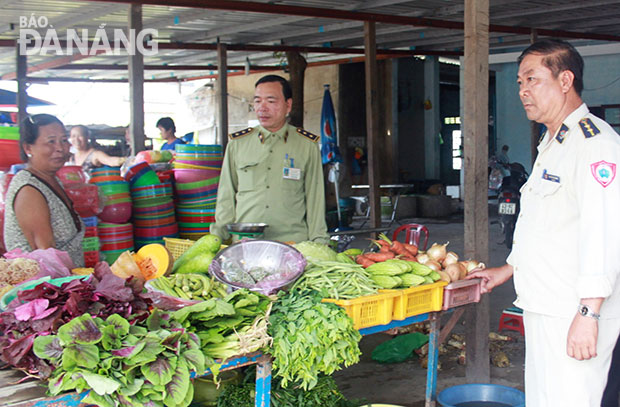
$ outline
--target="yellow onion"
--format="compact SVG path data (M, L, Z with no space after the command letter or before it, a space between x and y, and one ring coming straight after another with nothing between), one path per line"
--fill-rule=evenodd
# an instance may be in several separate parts
M458 255L455 253L450 251L450 252L447 253L445 258L442 263L442 264L444 268L448 266L449 264L453 264L458 262Z
M432 243L434 244L426 252L430 258L436 261L441 263L445 258L447 254L446 247L449 243L443 244Z
M450 278L452 282L456 281L465 277L467 273L466 269L462 264L458 263L454 263L447 266L444 270L450 277Z
M422 264L426 264L430 259L430 257L425 253L421 253L423 254L418 253L418 254L416 257L418 262Z
M438 271L442 269L441 264L435 260L429 259L424 265L434 270L434 271Z
M482 269L486 267L484 263L473 260L468 260L460 262L466 269L468 274L472 272L473 270L478 268Z

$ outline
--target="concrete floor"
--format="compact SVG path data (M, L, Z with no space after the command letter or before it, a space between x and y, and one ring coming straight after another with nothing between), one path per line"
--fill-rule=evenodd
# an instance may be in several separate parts
M393 337L384 333L364 336L360 345L363 353L360 363L340 371L334 375L342 392L350 399L362 399L370 403L384 403L410 407L424 407L426 379L426 369L420 366L418 357L402 363L390 364L380 364L371 360L371 352L379 344ZM508 367L501 368L491 365L491 382L517 388L523 391L524 341L518 332L503 330L502 334L512 337L513 341L491 341L492 355L498 348L507 355L510 362ZM459 254L464 253L464 229L462 212L453 215L448 219L403 219L399 223L418 223L426 225L429 230L429 242L450 243L448 249ZM465 366L457 363L459 350L445 343L445 352L439 355L440 370L438 376L437 391L459 384L467 383L465 375ZM496 206L490 204L489 215L489 260L487 267L503 265L510 251L502 243L503 239L496 215ZM495 289L490 295L490 328L492 332L497 332L502 310L510 306L516 297L512 280ZM363 248L367 247L368 241L365 237L359 237L350 246ZM465 332L462 317L452 332L457 334ZM390 232L400 225L395 222ZM446 321L449 316L443 316L442 323Z

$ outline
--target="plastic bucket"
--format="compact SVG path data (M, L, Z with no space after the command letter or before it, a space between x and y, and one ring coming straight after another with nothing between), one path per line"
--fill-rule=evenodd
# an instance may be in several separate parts
M450 387L440 392L437 398L439 405L446 407L525 407L525 394L517 389L505 386L493 384L482 384L466 384Z

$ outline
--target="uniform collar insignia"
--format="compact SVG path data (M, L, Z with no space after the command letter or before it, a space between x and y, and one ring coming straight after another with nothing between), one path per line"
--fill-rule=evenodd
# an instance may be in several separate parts
M260 139L261 144L264 144L265 138L262 133L263 132L259 132L258 135L259 141Z
M301 128L297 128L296 132L314 142L318 142L320 138L320 137L305 130Z
M562 144L564 140L569 129L566 125L567 124L562 124L557 135L556 135L555 139L558 143Z
M231 134L229 136L230 139L236 139L246 135L250 133L253 129L254 128L251 127L247 128Z
M591 119L587 118L584 118L578 122L584 134L585 138L589 138L594 136L600 133L600 131L594 124Z

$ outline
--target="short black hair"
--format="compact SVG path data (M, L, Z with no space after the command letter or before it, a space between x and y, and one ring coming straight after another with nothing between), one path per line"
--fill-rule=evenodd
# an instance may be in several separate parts
M157 121L156 126L157 127L162 127L166 130L171 130L175 134L176 130L175 124L172 118L168 117L162 117Z
M526 55L535 54L544 56L542 62L553 74L556 78L562 71L569 70L574 74L573 87L580 97L583 89L583 79L584 63L583 59L576 49L569 43L563 40L557 39L544 39L534 43L524 50L517 60L519 66Z
M288 81L284 78L278 75L266 75L258 80L255 84L255 89L259 85L265 83L273 82L277 82L281 84L283 93L285 100L292 99L292 90L290 85Z
M502 152L503 150L507 151L509 150L509 146L507 145L503 145L502 148Z
M56 123L61 125L64 129L64 124L55 116L48 114L38 114L34 115L28 116L20 123L19 133L20 133L19 147L20 151L20 157L24 163L25 162L29 161L24 148L25 145L31 145L35 143L39 136L39 131L40 127Z

